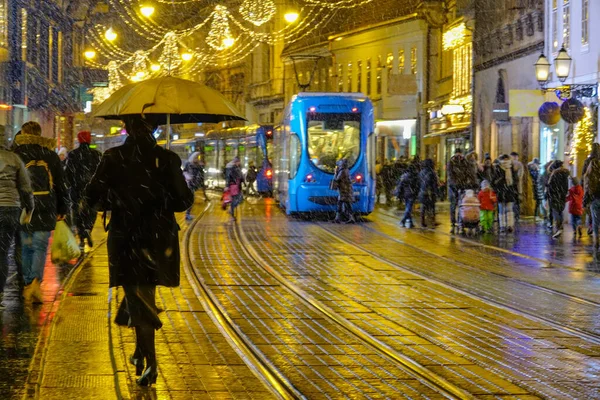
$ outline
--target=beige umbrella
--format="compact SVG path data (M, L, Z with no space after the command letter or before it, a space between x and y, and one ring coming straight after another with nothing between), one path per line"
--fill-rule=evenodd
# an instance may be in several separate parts
M127 116L146 114L152 114L160 125L167 124L167 145L170 141L170 125L175 124L200 122L207 123L216 123L231 120L245 120L242 114L219 92L197 82L167 76L125 85L114 93L96 109L94 116L106 119L122 119Z

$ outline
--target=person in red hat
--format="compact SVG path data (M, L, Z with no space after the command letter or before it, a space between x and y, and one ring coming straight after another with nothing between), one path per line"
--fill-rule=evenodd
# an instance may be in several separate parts
M91 248L93 244L91 232L96 219L96 210L86 206L81 207L80 202L84 189L92 179L99 164L102 156L100 152L90 147L92 135L90 131L80 131L77 136L80 147L68 153L66 168L66 180L69 190L69 194L75 222L82 249L85 245L85 239Z

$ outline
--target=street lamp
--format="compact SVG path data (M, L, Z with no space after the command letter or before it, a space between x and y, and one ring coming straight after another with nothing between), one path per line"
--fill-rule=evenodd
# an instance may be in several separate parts
M299 16L298 12L294 11L289 11L284 14L284 18L286 22L290 23L294 23L299 17Z
M96 57L96 52L94 50L90 49L91 50L86 50L84 53L85 58L89 60L91 60Z
M140 12L144 17L148 18L154 13L155 9L152 5L144 4L140 6Z
M547 58L542 53L535 64L535 68L536 78L539 84L543 87L547 82L549 78L550 67L551 65Z
M113 29L111 26L110 28L106 30L104 35L107 40L111 42L115 40L116 39L118 35L117 34Z
M229 48L233 46L235 42L235 38L228 36L223 39L223 45L227 48Z
M565 48L562 47L554 61L555 71L559 80L562 82L565 82L570 72L571 65L572 59L568 54Z
M189 52L184 52L181 56L182 60L185 61L189 61L193 58L193 54Z

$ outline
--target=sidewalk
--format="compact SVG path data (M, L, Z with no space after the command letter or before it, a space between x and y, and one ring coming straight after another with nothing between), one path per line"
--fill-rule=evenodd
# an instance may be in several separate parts
M38 344L29 377L26 398L53 399L139 399L143 398L178 399L230 399L271 398L270 393L235 352L203 309L182 268L180 288L158 288L157 293L157 305L161 312L160 317L164 325L157 333L156 339L159 373L157 384L148 389L137 386L134 367L126 361L134 351L135 341L133 330L115 325L113 320L123 296L122 289L108 289L108 259L106 247L102 241L106 236L101 227L94 230L94 239L98 243L84 264L70 280L52 310L55 316L42 340ZM179 221L183 230L186 225L181 214Z

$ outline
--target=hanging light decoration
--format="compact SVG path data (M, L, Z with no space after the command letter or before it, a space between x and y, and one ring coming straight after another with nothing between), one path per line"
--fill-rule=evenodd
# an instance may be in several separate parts
M232 46L235 41L231 34L228 19L228 11L226 7L218 4L215 8L214 13L213 20L211 24L210 30L206 38L207 44L213 48L220 51Z
M146 75L148 66L147 65L147 58L146 53L142 50L137 50L134 54L133 64L131 74L133 76L139 77L141 79Z
M110 42L114 41L117 37L118 36L116 32L114 31L112 27L111 27L107 29L104 35L107 41L108 40Z
M276 6L273 0L244 0L239 9L240 13L246 21L250 22L256 26L260 26L269 21L276 14Z
M162 68L163 68L169 73L176 69L180 66L182 61L179 55L177 35L173 32L168 32L164 38L164 45L162 53L159 58L158 61Z
M152 5L148 4L144 4L140 6L140 12L144 17L149 18L154 13L155 9Z
M110 88L111 92L116 90L120 88L122 85L119 72L118 65L116 61L110 61L107 66L108 70L109 90Z

